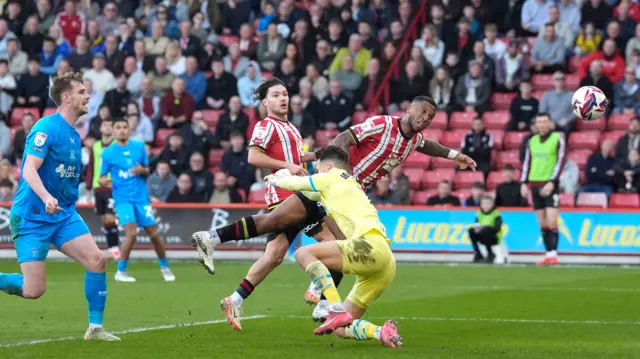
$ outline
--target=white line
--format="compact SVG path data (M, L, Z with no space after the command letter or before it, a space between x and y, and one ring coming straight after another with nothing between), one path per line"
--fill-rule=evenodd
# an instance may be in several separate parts
M226 319L220 320L202 321L198 322L175 324L155 326L153 327L147 327L135 328L112 332L112 334L119 335L144 332L178 328L190 327L224 323L228 321ZM70 336L66 337L54 338L15 342L14 343L0 344L0 348L14 347L36 345L46 343L69 341L83 339L79 336ZM266 318L266 315L255 315L242 318L244 321L248 320Z
M526 291L559 291L594 292L626 292L633 293L640 292L640 288L624 287L567 287L539 286L503 286L481 285L453 285L441 284L436 288L443 289L480 290L503 290ZM394 288L424 288L424 285L406 284L394 284ZM296 284L279 283L272 286L279 288L293 288L300 287L300 285Z

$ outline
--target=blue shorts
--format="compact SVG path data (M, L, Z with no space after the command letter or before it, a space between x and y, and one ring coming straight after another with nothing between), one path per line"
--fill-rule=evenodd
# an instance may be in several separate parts
M44 261L48 255L49 247L52 243L58 250L63 244L80 236L90 233L89 228L77 212L58 223L54 223L30 220L14 215L10 215L10 225L12 238L15 246L19 263L25 262Z
M156 222L154 216L153 209L149 203L142 203L120 202L115 201L115 207L116 215L121 226L134 222L135 222L137 226L142 228L146 227L155 226Z

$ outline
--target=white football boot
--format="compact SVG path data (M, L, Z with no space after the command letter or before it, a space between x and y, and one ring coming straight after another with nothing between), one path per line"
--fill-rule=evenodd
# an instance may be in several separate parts
M127 272L125 272L117 271L115 275L115 280L119 282L136 282L136 279L133 277L129 276Z
M216 243L220 243L220 240L216 231L202 231L196 232L192 235L191 239L191 243L194 248L196 248L199 257L199 261L207 271L211 274L215 274L214 262L213 258L213 254Z
M109 333L105 331L103 327L99 326L95 326L93 327L89 327L86 332L84 336L84 340L90 340L111 341L120 341L120 338Z

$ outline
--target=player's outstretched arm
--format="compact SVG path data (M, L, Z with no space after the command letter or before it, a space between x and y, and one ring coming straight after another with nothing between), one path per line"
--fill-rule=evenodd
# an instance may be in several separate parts
M423 139L422 143L418 147L416 150L421 153L434 157L448 158L455 161L462 168L470 168L474 171L477 165L475 161L468 156L461 153L455 150L446 147L438 143L438 142L427 139Z
M39 169L43 163L44 159L39 157L27 154L25 162L22 171L22 176L32 190L37 194L40 199L44 202L52 198L52 195L46 190L38 172Z
M357 144L353 136L350 132L350 130L347 130L342 132L333 140L331 144L341 148L346 151L348 152L349 151L349 147L353 146Z
M284 169L284 168L289 169L290 172L295 175L308 175L308 173L305 169L298 165L279 160L274 159L270 157L260 150L255 148L249 148L248 157L248 161L252 166L275 170Z

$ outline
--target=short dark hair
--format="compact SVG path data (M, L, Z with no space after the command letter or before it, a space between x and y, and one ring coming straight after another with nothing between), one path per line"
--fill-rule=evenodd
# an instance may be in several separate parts
M113 124L115 125L116 123L123 122L127 124L128 126L128 122L126 118L122 117L118 117L114 119L113 120Z
M56 41L53 37L47 36L46 36L43 41L46 42L51 42L55 44L56 42Z
M161 164L165 164L169 166L170 166L169 162L167 160L161 159L156 162L156 167L157 169L157 165Z
M550 119L551 119L551 115L550 117L549 113L545 112L538 112L535 116L535 118L540 117L546 117Z
M12 180L6 179L4 179L0 181L0 187L8 187L12 189L14 188L14 183L10 181Z
M548 22L543 25L546 27L554 27L554 23L550 22Z
M4 64L8 65L9 63L7 59L5 58L1 58L0 60L0 64Z
M316 159L320 161L329 160L336 162L338 164L342 165L342 167L349 167L349 153L343 149L337 146L330 145L330 146L321 149L315 152Z
M494 197L491 194L487 193L488 194L483 194L480 198L481 202L483 200L489 200L494 201Z
M425 102L431 105L436 108L437 108L437 104L436 103L431 97L422 95L419 95L414 98L412 102Z
M479 181L477 181L472 183L472 188L475 188L484 190L485 188L484 183Z
M441 180L439 184L450 184L450 181L446 179L442 179L444 180Z
M266 80L262 81L258 87L254 90L253 94L254 100L260 101L265 99L268 93L268 90L272 87L280 85L286 88L286 86L283 81L276 77L273 77Z
M238 136L245 138L245 134L239 131L232 131L229 136L230 138Z
M62 102L62 94L67 91L71 90L73 87L73 83L83 83L82 74L78 72L70 72L53 78L50 88L50 96L56 105L56 106L60 106Z

